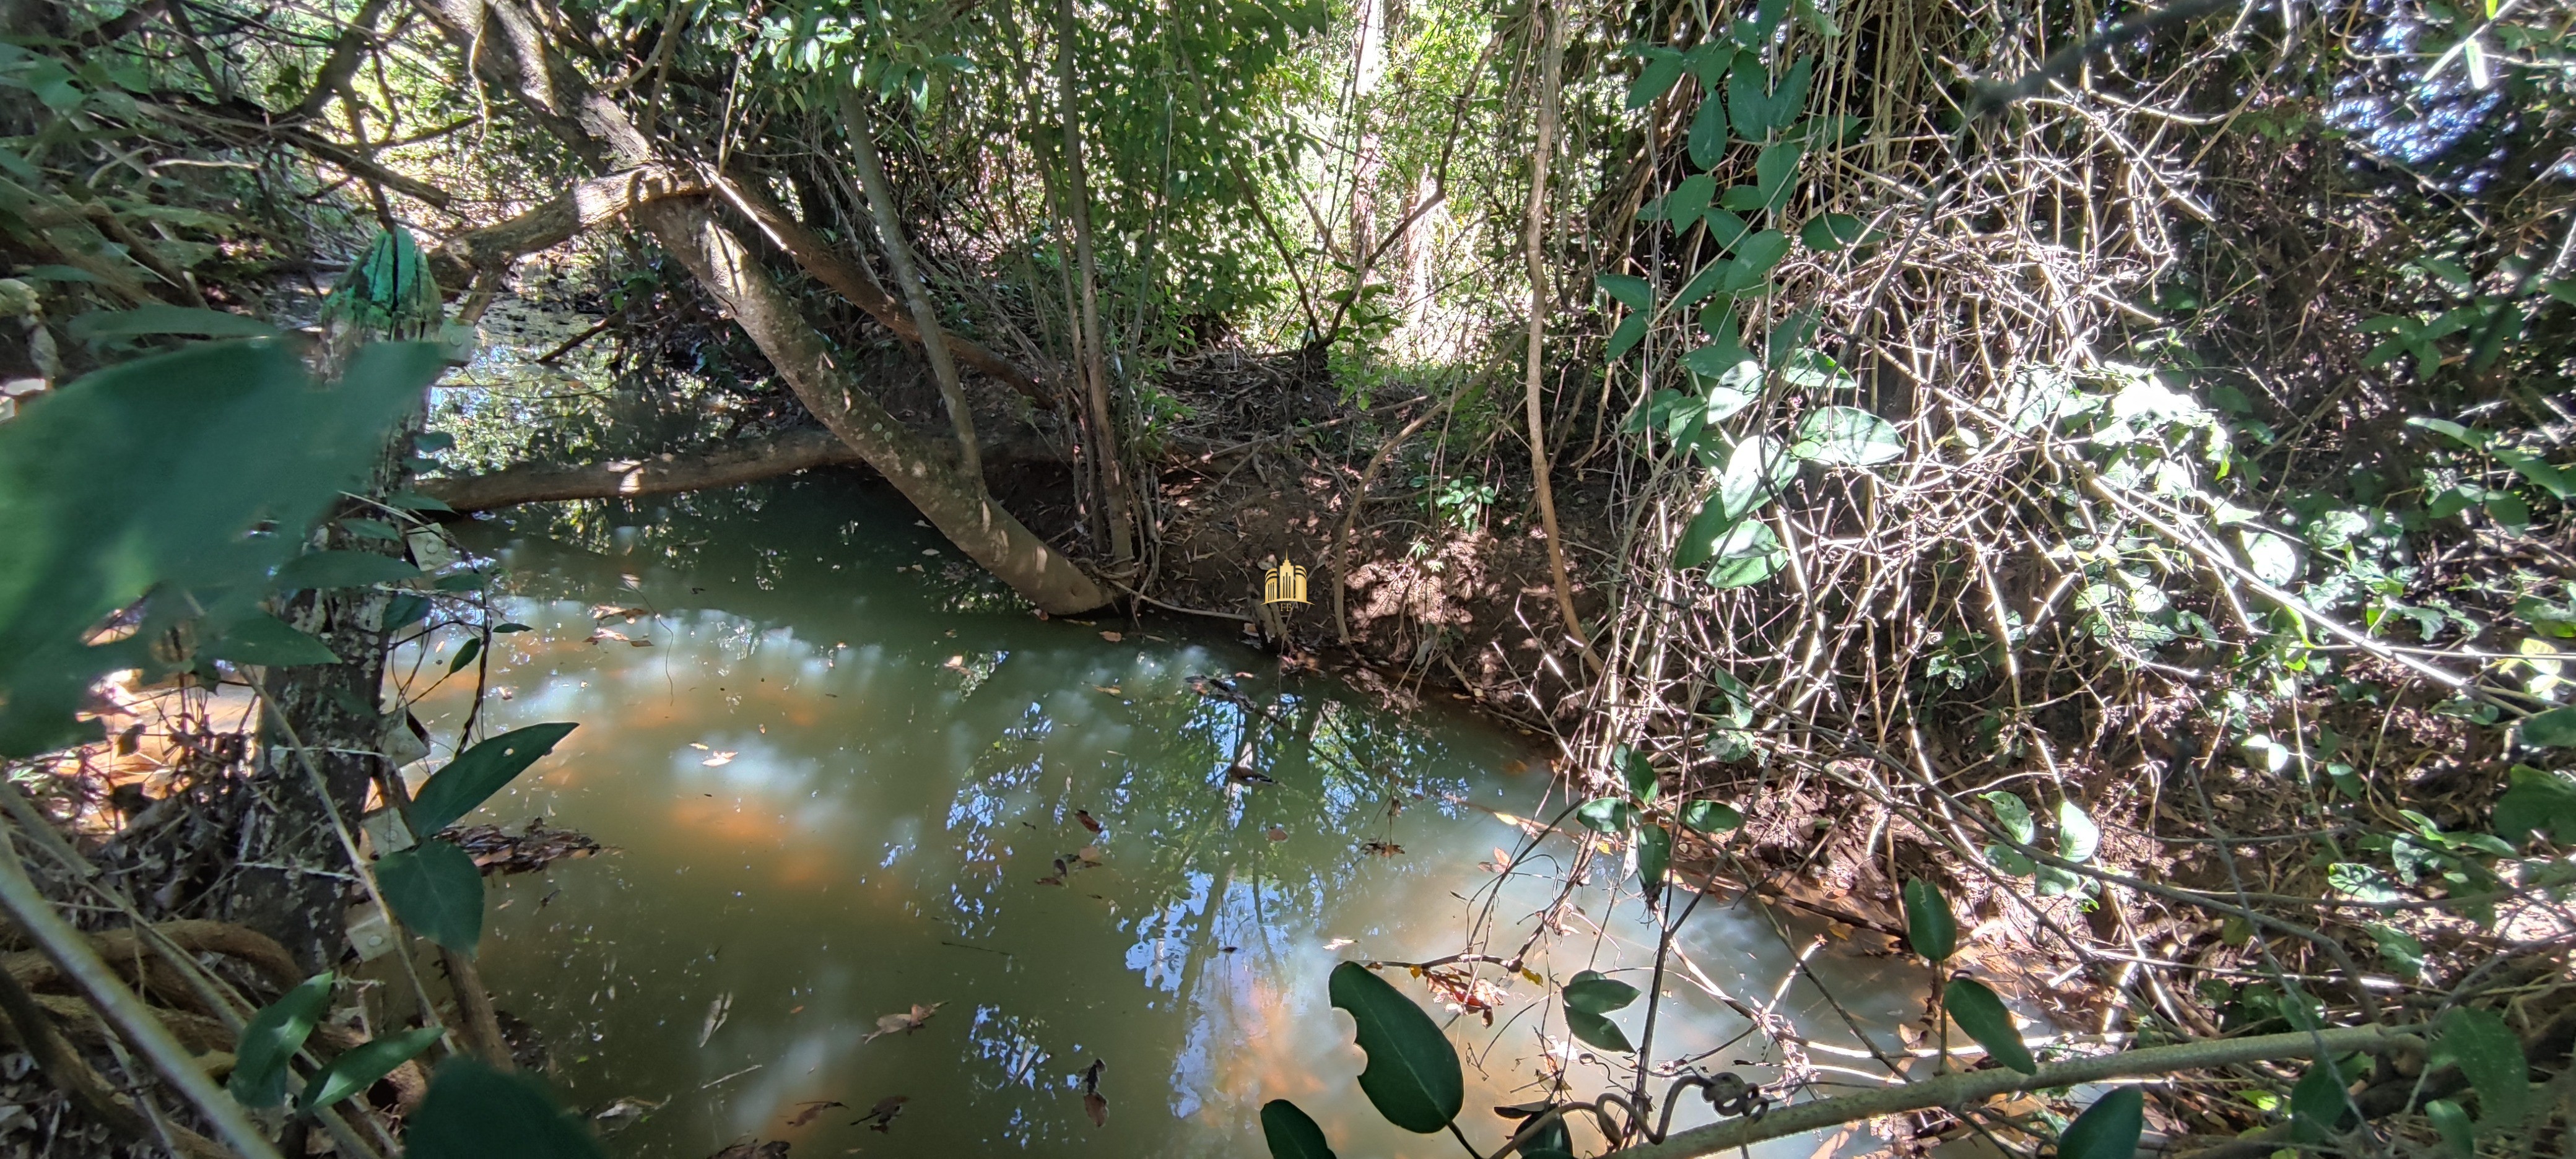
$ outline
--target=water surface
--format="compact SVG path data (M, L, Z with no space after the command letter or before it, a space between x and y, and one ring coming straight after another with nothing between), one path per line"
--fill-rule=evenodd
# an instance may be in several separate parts
M1533 739L1433 711L1398 717L1325 677L1287 678L1216 623L1039 620L918 523L890 491L824 478L678 500L631 514L524 515L476 524L464 537L507 565L510 593L495 613L533 630L497 637L485 716L495 729L557 719L582 723L552 758L469 821L570 826L613 846L611 854L493 883L483 969L503 1008L537 1028L560 1091L586 1109L658 1107L608 1119L612 1155L699 1157L748 1139L790 1139L797 1154L1261 1155L1258 1106L1291 1097L1316 1117L1343 1155L1459 1156L1453 1140L1407 1134L1379 1121L1352 1081L1365 1061L1326 998L1326 973L1343 959L1418 961L1455 953L1480 917L1507 954L1556 898L1571 843L1553 838L1497 886L1497 869L1547 789ZM1711 904L1676 946L1657 1056L1704 1053L1707 1067L1770 1061L1718 995L1781 1012L1822 1042L1853 1041L1810 985L1782 986L1808 934ZM1493 1020L1438 1009L1469 1062L1468 1130L1485 1147L1505 1133L1485 1107L1543 1097L1554 1074L1586 1092L1608 1073L1549 1020L1540 986L1485 969L1501 989ZM1529 965L1544 978L1600 967L1645 986L1653 939L1641 905L1577 889ZM1879 1024L1919 1013L1918 979L1837 962L1831 984L1844 1006ZM428 700L451 737L472 665ZM408 660L434 676L463 638L448 633ZM883 1133L858 1120L893 1096L905 1099ZM1086 1113L1085 1074L1096 1064L1105 1125ZM919 1028L881 1033L881 1018L927 1009ZM1385 976L1427 1001L1428 991L1399 967ZM1807 1156L1810 1140L1765 1152Z

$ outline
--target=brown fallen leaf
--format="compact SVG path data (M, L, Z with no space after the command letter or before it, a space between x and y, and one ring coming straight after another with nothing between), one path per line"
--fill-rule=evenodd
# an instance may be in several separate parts
M753 1140L748 1142L734 1144L717 1153L712 1159L786 1159L790 1149L789 1143L783 1140L764 1142Z
M1097 844L1085 846L1074 855L1084 866L1097 866L1103 863L1103 852Z
M808 1125L826 1109L847 1106L847 1104L839 1101L822 1101L803 1104L804 1108L788 1120L787 1125L792 1128L800 1128Z
M1265 835L1269 841L1278 842L1287 840L1289 835L1285 829L1279 826L1274 825L1268 828Z
M881 1016L877 1021L877 1029L862 1039L863 1044L885 1035L896 1033L911 1033L921 1028L944 1002L926 1005L915 1003L910 1010Z
M1098 1092L1098 1082L1105 1065L1103 1061L1096 1059L1082 1074L1084 1091L1083 1103L1086 1114L1094 1123L1096 1127L1105 1127L1108 1105L1107 1099Z
M893 1095L879 1100L861 1119L853 1121L850 1125L869 1125L871 1129L881 1133L888 1132L891 1123L900 1112L903 1105L909 1101L909 1096Z
M1105 630L1100 633L1101 638L1109 642L1121 642L1124 636L1118 632Z
M1078 809L1075 816L1078 822L1089 831L1096 834L1103 832L1103 827L1101 823L1085 810Z

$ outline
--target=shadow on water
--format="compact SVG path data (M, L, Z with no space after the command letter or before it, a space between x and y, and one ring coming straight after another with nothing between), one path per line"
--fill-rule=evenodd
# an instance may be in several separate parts
M1525 741L1463 718L1391 715L1326 679L1279 680L1264 655L1184 626L1038 620L926 530L889 493L826 478L685 499L639 515L525 514L467 528L467 543L504 561L511 593L494 611L533 630L496 637L486 718L497 729L554 719L582 723L552 758L470 820L519 825L535 817L592 834L614 851L528 877L493 878L484 969L504 1009L535 1026L563 1093L587 1108L658 1106L611 1136L612 1154L696 1158L750 1138L793 1140L796 1155L957 1153L1259 1155L1258 1105L1296 1098L1348 1155L1453 1156L1456 1143L1386 1126L1358 1093L1348 1019L1326 1005L1326 972L1344 958L1411 960L1451 954L1485 902L1515 946L1553 898L1569 846L1553 840L1495 891L1496 848L1519 840L1506 814L1546 791ZM1722 1045L1747 1025L1712 995L1771 1004L1806 933L1783 937L1751 910L1704 911L1678 948L1661 1039L1732 1061ZM1488 1144L1504 1133L1484 1107L1538 1097L1556 1067L1583 1091L1606 1073L1542 1020L1541 987L1515 982L1489 1028L1473 1014L1449 1022L1469 1066L1469 1135ZM1584 889L1536 971L1561 977L1591 966L1645 983L1653 929L1633 900L1600 912L1605 889ZM1919 978L1890 963L1831 962L1836 998L1882 1027L1920 1012ZM1804 982L1775 1000L1819 1041L1854 1041ZM471 665L423 703L443 740L461 720ZM427 684L464 638L447 632L400 661ZM1106 1126L1086 1116L1082 1073L1097 1060ZM907 1099L883 1134L855 1122L892 1095ZM917 1004L937 1009L919 1029L868 1036ZM789 1125L822 1100L849 1104ZM1765 1152L1809 1155L1812 1140Z

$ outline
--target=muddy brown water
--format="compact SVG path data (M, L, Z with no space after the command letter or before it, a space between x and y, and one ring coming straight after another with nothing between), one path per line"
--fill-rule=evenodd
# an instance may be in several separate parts
M1419 960L1455 952L1479 914L1503 925L1496 946L1519 944L1573 852L1553 838L1498 883L1494 865L1547 791L1531 739L1432 710L1399 717L1325 678L1280 679L1268 658L1199 623L1039 620L970 569L887 490L852 480L818 477L602 514L529 512L472 524L463 537L509 569L496 614L533 630L497 637L485 716L495 729L552 720L581 723L557 753L468 821L574 827L612 846L610 854L492 882L482 968L503 1009L535 1027L559 1092L601 1118L611 1155L701 1158L735 1142L788 1139L795 1155L1262 1155L1259 1105L1293 1098L1346 1156L1459 1156L1455 1141L1389 1127L1359 1093L1351 1020L1327 1004L1326 973L1343 959ZM1714 1069L1773 1061L1716 994L1780 1011L1821 1044L1858 1045L1816 982L1892 1050L1894 1025L1921 1013L1921 977L1901 960L1811 956L1805 981L1793 962L1816 932L1711 903L1676 943L1656 1052ZM1489 1107L1539 1098L1560 1066L1576 1092L1600 1089L1607 1070L1567 1042L1541 987L1510 979L1491 1021L1437 1009L1468 1064L1468 1137L1488 1148L1507 1134ZM1612 904L1607 859L1531 968L1558 980L1590 967L1647 985L1654 929L1630 891ZM462 637L450 631L399 659L416 687L443 673ZM471 665L423 702L443 739L461 718ZM1756 1149L1762 1156L1810 1156L1821 1141L1797 1138ZM1086 1114L1084 1074L1096 1064L1105 1125ZM928 1008L919 1028L881 1033L881 1018ZM1250 729L1255 784L1229 778ZM1225 679L1241 696L1209 695L1192 678ZM902 1098L882 1132L869 1110ZM1424 987L1396 969L1386 976L1426 1000ZM1643 1005L1617 1017L1636 1036Z

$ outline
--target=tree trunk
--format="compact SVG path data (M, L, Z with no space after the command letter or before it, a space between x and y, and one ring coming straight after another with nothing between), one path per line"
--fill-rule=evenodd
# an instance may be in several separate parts
M837 364L828 343L701 199L673 198L641 204L630 215L688 268L762 350L809 411L888 479L953 543L1043 611L1066 614L1099 608L1108 599L1092 580L989 498L979 480L968 482L940 463L937 453L888 414ZM455 48L485 80L516 93L529 114L597 167L632 170L654 162L656 151L615 101L593 89L580 74L553 56L537 23L511 0L433 0L423 4Z
M927 288L913 262L897 210L873 140L873 120L860 95L845 90L841 99L844 127L850 138L862 185L890 269L909 306L957 438L960 469L963 478L981 490L984 474L972 412Z
M891 482L954 544L1040 609L1057 615L1088 611L1108 602L1101 590L1066 557L1046 545L991 499L978 480L971 483L939 461L937 453L872 400L836 362L824 339L796 312L794 303L753 260L736 237L712 218L703 202L674 199L638 209L637 218L721 301L813 414Z
M1058 58L1060 107L1069 184L1066 209L1076 247L1080 296L1079 359L1086 382L1094 456L1099 468L1113 559L1122 566L1134 558L1133 530L1121 463L1120 443L1111 405L1097 300L1097 272L1090 225L1088 190L1076 97L1073 60L1077 27L1072 0L1059 0L1061 26Z
M1538 102L1537 140L1532 156L1532 182L1527 212L1525 238L1529 276L1528 329L1525 387L1526 419L1536 498L1546 538L1555 596L1565 628L1589 667L1598 674L1602 664L1591 646L1574 606L1552 493L1551 470L1541 404L1542 358L1547 308L1547 285L1543 246L1549 166L1553 147L1563 45L1559 19L1551 6L1543 3L1538 11L1544 45Z

